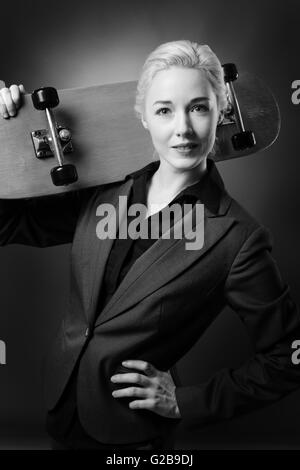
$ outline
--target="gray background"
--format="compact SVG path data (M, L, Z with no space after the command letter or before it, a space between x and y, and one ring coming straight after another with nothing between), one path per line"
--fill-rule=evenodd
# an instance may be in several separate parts
M284 278L290 285L293 297L299 305L299 252L296 248L300 238L299 215L299 167L298 140L300 107L291 104L291 81L300 78L298 43L298 21L300 6L298 1L289 0L274 2L263 0L250 2L231 0L223 3L215 0L145 2L141 1L111 1L103 3L89 0L79 3L67 0L44 2L21 0L1 5L0 49L1 53L1 78L9 84L22 82L28 91L41 86L65 88L137 79L146 55L162 42L179 39L189 39L210 45L222 62L235 62L240 69L251 71L263 79L272 89L278 100L282 115L282 129L278 140L270 149L253 156L218 164L228 190L251 213L272 232L275 245L273 252ZM70 245L43 249L13 245L0 248L0 310L0 338L7 343L7 365L0 367L0 448L47 447L41 387L41 361L65 308L69 289ZM182 448L238 448L299 447L300 390L264 410L204 429L198 432L179 428L178 445ZM252 353L246 333L234 313L227 309L194 348L180 363L180 375L184 383L191 384L207 379L211 373L223 367L238 365Z

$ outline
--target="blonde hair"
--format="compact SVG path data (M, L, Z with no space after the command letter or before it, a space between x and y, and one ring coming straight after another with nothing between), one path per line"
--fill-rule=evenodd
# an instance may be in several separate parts
M145 97L148 90L156 73L174 66L199 69L205 71L208 79L215 93L217 100L218 108L221 119L228 105L223 68L218 58L208 45L203 45L187 40L179 40L161 44L148 56L143 66L137 87L135 104L134 109L137 117L141 119L144 113Z

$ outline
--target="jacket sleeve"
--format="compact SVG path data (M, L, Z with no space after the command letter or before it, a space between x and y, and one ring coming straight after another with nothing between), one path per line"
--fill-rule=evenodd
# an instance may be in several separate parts
M215 374L206 382L195 386L181 387L176 388L176 396L178 405L182 418L197 426L219 421L260 408L283 397L300 386L300 365L294 365L291 358L293 351L291 347L293 341L300 338L300 321L299 312L289 293L289 288L282 280L277 266L270 253L272 248L270 233L265 227L258 227L246 240L235 259L225 284L225 295L227 303L237 313L244 324L252 340L254 348L253 357L236 369L222 369Z
M16 199L0 200L0 246L8 244L22 244L40 247L45 247L72 242L80 209L84 200L93 189L89 188L84 190L68 192L59 195L27 199Z

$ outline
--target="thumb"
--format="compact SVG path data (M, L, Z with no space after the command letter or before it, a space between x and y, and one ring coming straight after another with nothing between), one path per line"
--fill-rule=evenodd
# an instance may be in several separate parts
M5 88L5 86L6 86L4 81L2 80L0 80L0 89Z

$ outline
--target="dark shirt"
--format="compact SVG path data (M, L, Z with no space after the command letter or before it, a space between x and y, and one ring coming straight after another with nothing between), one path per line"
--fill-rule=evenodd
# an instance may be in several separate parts
M68 384L61 398L55 408L47 415L47 429L50 435L54 437L57 441L62 441L68 444L72 442L80 442L82 446L88 447L92 445L101 447L102 444L88 436L80 424L77 413L76 404L76 386L78 370L80 357L73 371ZM129 237L120 240L117 233L117 237L113 244L106 266L104 278L99 297L98 308L99 315L124 278L135 262L156 240L156 238L139 238L133 239ZM141 203L147 206L147 186L151 177L159 166L159 162L152 162L144 168L127 177L133 177L133 183L128 200L128 206L137 203ZM182 204L193 204L199 199L200 187L202 184L202 180L180 192L169 204L168 207L175 203ZM161 219L162 209L159 213L159 229L161 234ZM148 225L150 226L153 215L147 218ZM127 217L129 225L133 217Z

